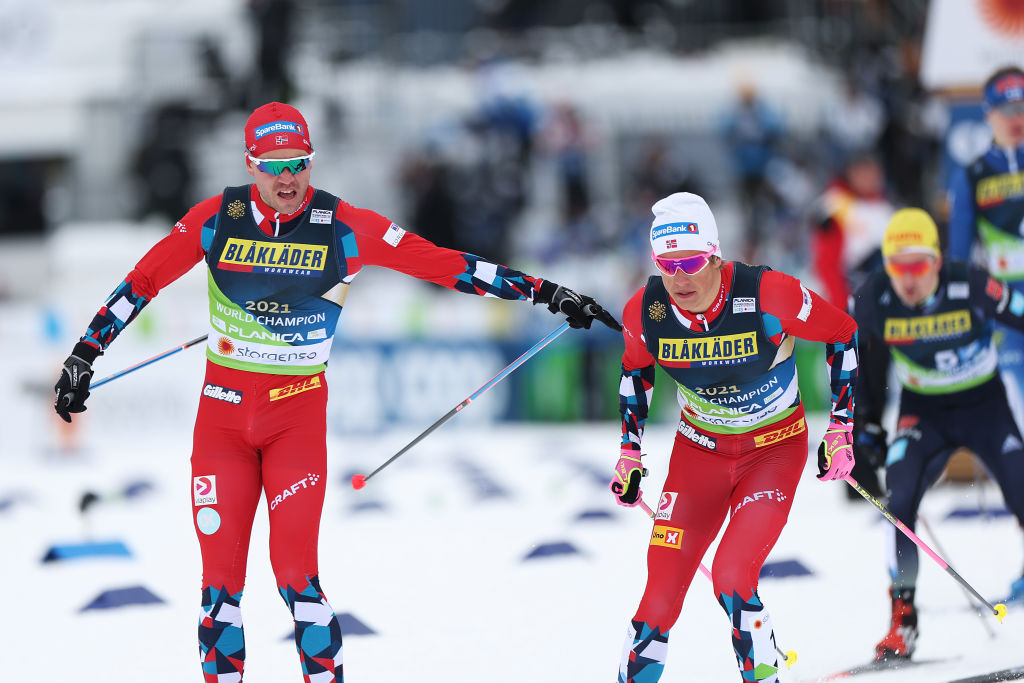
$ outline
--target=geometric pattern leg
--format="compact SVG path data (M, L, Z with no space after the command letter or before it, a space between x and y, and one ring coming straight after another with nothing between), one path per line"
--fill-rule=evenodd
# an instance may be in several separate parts
M755 591L749 601L745 601L735 592L731 597L721 593L718 600L729 617L732 627L732 637L734 649L743 681L770 683L777 683L778 660L776 654L776 645L770 616Z
M205 587L202 593L202 605L198 633L201 664L205 683L239 683L242 679L245 655L244 636L240 607L242 591L232 595L224 588Z
M322 592L317 575L309 578L307 585L300 589L290 586L279 587L280 592L292 614L295 624L295 641L301 664L305 683L343 683L341 628L337 618Z
M662 632L641 621L631 620L624 646L618 676L617 683L657 683L663 672L667 655L669 630Z

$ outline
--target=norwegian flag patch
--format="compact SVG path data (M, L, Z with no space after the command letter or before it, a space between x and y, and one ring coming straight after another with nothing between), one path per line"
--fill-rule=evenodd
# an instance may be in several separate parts
M383 236L384 241L393 247L397 247L400 242L406 233L407 231L393 223L392 222Z

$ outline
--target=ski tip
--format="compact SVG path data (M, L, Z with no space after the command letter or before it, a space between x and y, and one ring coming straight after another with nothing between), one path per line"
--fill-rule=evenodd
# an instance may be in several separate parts
M794 650L788 650L785 654L785 663L787 669L797 662L797 652Z
M994 606L994 614L1001 624L1007 613L1007 609L1006 605L1002 603L999 603Z

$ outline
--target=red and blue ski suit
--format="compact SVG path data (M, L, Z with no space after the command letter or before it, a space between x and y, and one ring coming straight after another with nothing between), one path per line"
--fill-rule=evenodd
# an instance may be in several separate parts
M255 186L242 186L198 203L143 257L98 312L82 340L102 352L158 292L204 259L209 269L210 326L206 375L196 419L191 463L194 522L204 564L199 640L203 671L207 683L241 681L245 654L240 608L252 522L261 492L266 496L270 521L270 557L279 590L294 617L296 643L306 683L342 681L341 633L338 622L320 587L317 563L318 530L326 480L326 420L327 384L324 372L348 284L365 266L382 266L465 293L534 302L541 280L464 252L443 248L406 231L378 213L355 207L323 191L309 187L302 207L294 214L282 217L262 201Z
M843 423L853 422L852 392L857 372L856 326L852 318L788 275L735 262L723 264L721 289L709 310L696 316L675 306L659 277L653 277L627 302L623 314L624 349L620 385L623 448L639 453L654 383L656 362L676 382L681 411L667 476L657 510L647 556L648 576L645 591L629 628L618 677L619 683L656 683L664 669L669 631L678 619L686 593L704 555L728 515L729 520L711 567L714 592L733 625L733 645L744 681L774 681L778 665L770 619L757 594L759 571L784 527L808 453L808 436L798 385L793 350L796 337L825 343L832 398L832 420Z

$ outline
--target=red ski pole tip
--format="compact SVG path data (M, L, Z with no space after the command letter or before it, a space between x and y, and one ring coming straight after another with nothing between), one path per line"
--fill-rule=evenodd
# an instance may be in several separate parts
M360 474L354 474L351 479L351 484L353 488L357 490L361 489L365 486L366 480L366 475Z

